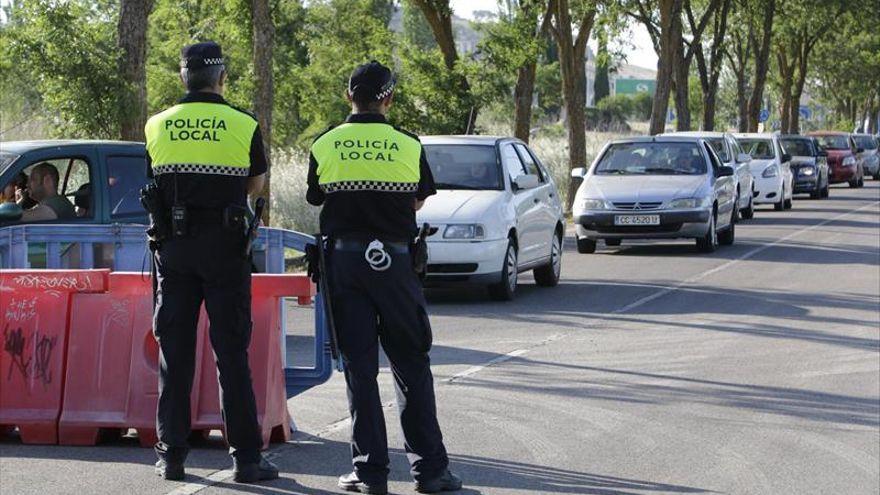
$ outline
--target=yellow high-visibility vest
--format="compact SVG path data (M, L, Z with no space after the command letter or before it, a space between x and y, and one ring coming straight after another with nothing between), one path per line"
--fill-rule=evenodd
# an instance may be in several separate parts
M324 192L353 191L416 192L420 178L420 168L421 144L417 138L400 131L386 123L346 123L330 130L316 140L310 149L318 165L317 172L320 186Z
M146 147L152 161L153 175L172 172L228 175L245 177L249 175L251 142L258 123L252 116L225 104L198 102L189 102L176 105L150 118L145 127Z

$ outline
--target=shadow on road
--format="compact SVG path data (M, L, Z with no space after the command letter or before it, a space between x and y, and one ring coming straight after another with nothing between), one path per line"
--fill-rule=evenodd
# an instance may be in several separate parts
M485 388L574 397L589 401L593 400L661 405L674 405L678 407L687 404L737 408L822 422L873 427L880 425L880 397L868 398L791 388L754 385L699 379L670 375L534 360L518 356L507 362L501 376L496 375L495 379L469 377L456 383L456 386ZM565 380L555 378L546 370L555 368L566 369Z

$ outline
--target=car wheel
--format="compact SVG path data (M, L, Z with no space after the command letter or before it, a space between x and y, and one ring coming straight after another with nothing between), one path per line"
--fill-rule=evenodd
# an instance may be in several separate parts
M729 227L719 234L718 235L718 242L722 245L731 245L734 243L735 235L735 224L734 219L736 216L736 210L734 207L734 210L731 214L731 219Z
M550 262L548 264L535 268L533 272L536 284L543 287L552 287L557 285L561 274L561 267L562 249L560 236L554 233L552 237L551 244Z
M779 200L775 203L774 204L774 210L777 211L781 211L785 209L784 189L784 185L783 187L780 191L779 196Z
M810 192L810 198L814 200L819 199L822 197L822 189L817 183L816 190Z
M850 188L857 188L858 186L858 178L854 178L854 179L848 182Z
M518 277L517 249L513 239L509 240L502 267L502 277L501 281L488 287L489 294L492 299L502 301L511 301L515 296Z
M828 180L826 179L825 185L823 189L822 196L824 198L828 198L830 195L830 184Z
M606 246L613 247L620 246L622 242L622 239L605 239L605 242L604 240Z
M596 252L597 241L585 238L577 238L577 249L579 253L584 254L590 254Z
M874 174L872 178L875 180L880 181L880 169L878 169L878 171Z
M792 208L793 202L793 195L792 198L785 199L784 202L784 209L786 209L787 210Z
M744 219L753 219L755 210L754 207L754 194L752 194L749 199L749 203L747 207L741 211L741 217Z
M859 179L858 182L858 186L859 188L864 187L864 170L860 169Z
M711 216L708 230L705 236L696 239L696 245L698 250L708 253L714 252L718 246L718 235L716 229L716 221L715 216L717 215L713 213L712 218Z

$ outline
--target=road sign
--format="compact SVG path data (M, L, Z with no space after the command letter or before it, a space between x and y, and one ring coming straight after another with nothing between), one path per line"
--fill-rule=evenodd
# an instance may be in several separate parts
M808 106L802 105L800 106L799 107L799 113L800 117L806 120L809 120L812 116L812 111Z
M761 109L758 119L759 122L766 122L768 119L770 114L768 109Z

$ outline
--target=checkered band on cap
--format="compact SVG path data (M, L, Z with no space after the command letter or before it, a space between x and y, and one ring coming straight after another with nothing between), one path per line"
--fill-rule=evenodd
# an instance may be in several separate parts
M325 193L330 193L344 191L369 191L392 192L416 192L418 188L418 183L406 183L375 181L366 180L364 181L343 181L324 184L320 186Z
M379 92L376 96L376 101L381 100L387 97L393 92L395 86L395 82L396 81L392 80L387 88L383 91Z
M224 165L194 164L166 164L153 167L153 171L154 175L158 175L172 173L188 173L212 175L221 175L245 177L249 176L249 167L239 167Z

